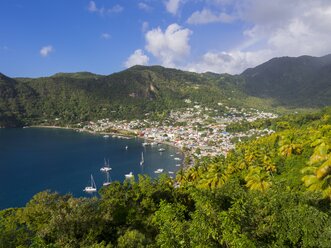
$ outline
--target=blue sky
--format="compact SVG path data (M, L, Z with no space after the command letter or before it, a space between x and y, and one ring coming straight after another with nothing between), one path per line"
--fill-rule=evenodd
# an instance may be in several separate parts
M271 2L262 0L114 0L55 0L2 0L0 4L0 72L13 77L23 76L34 77L51 75L58 72L88 71L100 74L109 74L122 70L135 64L151 65L155 64L187 70L201 72L206 71L239 73L248 67L254 66L276 56L297 56L305 54L319 56L331 53L331 2L326 0L275 0Z

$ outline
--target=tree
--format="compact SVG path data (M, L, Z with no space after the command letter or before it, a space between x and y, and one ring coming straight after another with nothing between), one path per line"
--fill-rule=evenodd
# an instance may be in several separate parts
M120 248L141 248L146 247L147 242L144 234L140 233L138 230L127 230L123 235L118 238L117 247Z
M322 193L324 197L327 197L331 199L331 154L330 152L331 146L327 143L322 140L319 140L312 145L316 145L313 155L309 158L308 166L302 169L302 173L307 174L301 178L308 189L314 191L318 191Z
M155 214L153 220L159 228L159 233L156 238L157 244L162 247L189 247L189 237L187 232L188 228L188 224L185 219L186 207L182 205L178 204L170 204L165 202L161 202L159 210Z
M288 157L292 155L293 154L301 154L302 150L302 145L297 143L295 143L295 137L298 136L299 136L299 134L294 132L295 131L291 130L281 137L281 139L279 142L280 147L279 150L280 154L286 157Z
M270 180L270 176L268 172L265 171L259 167L250 167L247 176L245 177L246 183L246 185L249 189L254 190L265 191L270 188L272 184Z

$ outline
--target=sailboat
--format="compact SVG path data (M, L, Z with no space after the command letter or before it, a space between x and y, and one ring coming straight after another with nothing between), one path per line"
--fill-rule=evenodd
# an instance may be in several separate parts
M140 163L141 167L144 163L144 155L142 151L142 157Z
M132 178L133 177L133 173L131 171L129 174L125 174L125 178L128 179Z
M107 170L106 175L106 180L103 184L103 186L107 186L111 184L110 175L110 174Z
M163 172L164 169L158 168L160 169L155 170L154 173L158 174Z
M84 190L84 191L88 193L92 193L97 191L97 188L94 180L92 174L91 175L91 186L86 186Z
M100 169L101 172L108 172L112 170L112 168L110 168L109 163L109 159L107 164L106 158L104 161L105 163L103 167L101 168Z

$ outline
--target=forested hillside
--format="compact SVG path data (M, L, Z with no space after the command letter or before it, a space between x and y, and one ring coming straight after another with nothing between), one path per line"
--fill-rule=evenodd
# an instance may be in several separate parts
M302 56L297 58L287 57L275 58L254 68L248 69L241 74L245 80L245 89L248 94L259 97L266 98L271 98L276 100L281 104L287 106L298 106L302 107L313 106L326 106L331 105L331 55L325 55L327 56L320 57Z
M208 106L214 106L220 102L228 106L243 107L252 107L276 112L279 107L288 109L295 108L313 108L331 105L331 55L318 58L305 56L297 58L275 58L255 68L249 69L240 75L219 74L211 73L195 73L155 66L135 66L124 71L106 76L97 75L88 72L72 73L58 73L53 76L33 79L25 78L12 79L0 74L0 126L18 126L36 124L69 125L68 124L105 118L117 119L142 118L148 112L168 112L173 109L190 106L184 101L186 99Z
M12 79L5 77L4 84L4 92L15 88L15 94L3 96L0 100L0 106L18 120L18 125L36 123L54 124L61 125L105 118L125 119L142 118L149 112L167 112L176 108L188 106L184 99L190 99L193 103L198 102L207 105L214 105L221 101L230 104L242 104L238 99L243 99L244 95L238 88L237 82L233 77L226 75L216 78L208 74L200 74L165 68L158 66L148 67L136 66L127 70L107 76L102 76L89 73L59 73L49 77L33 79L24 78ZM16 90L17 87L24 87L32 90L33 94L27 94L21 90ZM6 103L14 101L15 105L9 109ZM6 126L4 120L1 125ZM33 105L33 110L28 106ZM16 105L20 105L20 109Z
M30 86L26 84L7 77L0 73L0 127L3 126L9 127L14 126L19 126L24 124L24 120L31 119L35 118L38 114L38 109L34 107L38 104L38 94Z
M291 115L256 125L261 127L265 125L277 131L272 135L241 143L225 157L207 158L200 159L192 168L178 173L175 181L165 176L155 181L142 175L137 181L128 180L123 183L114 182L109 186L100 190L100 198L75 198L70 195L62 196L56 193L44 192L37 194L24 208L4 210L0 212L0 247L16 247L242 247L330 247L331 225L331 108L327 108L318 113L307 115Z

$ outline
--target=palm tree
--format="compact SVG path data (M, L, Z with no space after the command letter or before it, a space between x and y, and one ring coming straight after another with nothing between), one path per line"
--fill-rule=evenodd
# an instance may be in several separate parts
M264 155L262 161L264 167L267 171L272 172L270 173L276 172L276 166L272 161L271 157L270 157L266 155Z
M180 185L181 185L187 182L187 180L185 172L182 168L178 173L177 171L176 180Z
M301 154L302 150L302 146L301 144L295 143L295 134L292 132L282 136L280 142L279 140L279 144L280 146L279 151L282 156L288 157L292 155L293 154Z
M228 179L228 175L225 173L223 164L219 164L215 163L213 164L211 164L208 171L202 175L204 175L204 176L198 183L198 187L203 188L207 188L212 189L221 187Z
M193 166L195 167L191 167L186 173L187 177L186 175L187 181L192 182L196 181L200 176L201 170L200 172L199 166Z
M270 181L270 176L268 172L264 171L263 171L261 167L250 167L247 175L245 178L246 182L246 186L251 190L258 190L263 192L264 191L271 187L272 183Z
M305 167L301 172L306 175L301 178L307 188L312 191L318 191L322 193L324 197L327 197L331 199L331 159L330 146L323 141L320 141L320 144L315 147L314 152L310 159L308 163L309 166Z

